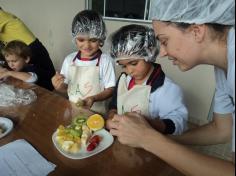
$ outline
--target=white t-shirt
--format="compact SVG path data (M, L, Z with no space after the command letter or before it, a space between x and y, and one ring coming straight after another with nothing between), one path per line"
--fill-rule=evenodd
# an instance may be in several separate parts
M99 74L100 72L99 79L102 85L103 85L105 89L112 87L115 87L116 81L114 66L114 63L112 59L109 55L105 54L102 54L101 57L99 65ZM71 66L75 57L77 54L77 52L74 52L67 56L64 61L62 66L61 73L62 74L65 76L65 83L68 84L68 79L67 81L68 76L69 66ZM77 58L74 62L75 65L78 66L96 66L98 59L97 59L90 61L82 61L78 59Z
M181 88L170 79L166 77L163 85L150 94L149 104L149 108L150 118L154 119L158 117L161 119L168 119L172 120L175 125L175 132L172 134L177 135L181 134L187 129L188 111L184 103L183 93ZM126 83L128 88L131 78L128 74L127 78L127 82ZM146 85L146 82L144 82L143 85Z
M223 114L232 113L233 115L233 130L232 137L233 135L232 144L232 151L235 152L235 29L233 28L229 31L227 48L228 52L227 55L228 63L227 76L226 73L222 69L215 67L216 88L215 98L214 103L214 112L217 113Z
M28 72L30 75L31 73L31 77L27 80L24 82L31 83L35 83L38 79L38 78L37 74L32 72Z

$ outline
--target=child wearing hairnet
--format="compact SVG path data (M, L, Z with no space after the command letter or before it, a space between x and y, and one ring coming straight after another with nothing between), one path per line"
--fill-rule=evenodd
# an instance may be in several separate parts
M72 32L73 42L76 44L78 51L72 53L65 58L60 74L56 73L52 80L54 86L57 91L64 93L68 93L69 99L72 102L77 103L77 105L86 107L98 113L105 114L107 110L106 101L108 99L112 96L113 91L113 87L115 87L115 75L113 61L109 55L103 54L100 49L103 45L106 38L106 29L105 24L101 16L97 12L90 10L85 10L78 13L74 18L72 24Z
M117 83L110 106L107 123L107 129L111 128L109 125L114 115L118 113L120 115L129 112L136 112L144 116L155 129L165 134L181 134L186 128L186 123L188 115L188 112L184 104L182 89L166 76L160 65L155 63L156 58L159 52L154 32L151 28L138 25L129 25L121 28L111 36L111 54L115 59L116 62L124 69L125 73L122 73Z

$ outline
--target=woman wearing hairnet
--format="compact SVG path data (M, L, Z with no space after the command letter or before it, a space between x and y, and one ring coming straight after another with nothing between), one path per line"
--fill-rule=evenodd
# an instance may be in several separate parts
M152 0L151 18L153 19L153 24L156 35L161 44L160 52L160 56L167 56L183 71L187 71L200 64L207 64L215 66L216 88L213 121L206 125L188 132L181 136L175 138L180 142L187 144L209 145L228 142L232 137L232 142L233 162L227 161L197 153L169 139L151 128L143 118L130 118L133 114L128 114L130 116L114 117L112 134L117 136L121 143L136 147L142 148L153 153L186 175L203 176L230 176L234 175L235 131L235 49L235 4L234 0L187 0L183 1L179 0Z

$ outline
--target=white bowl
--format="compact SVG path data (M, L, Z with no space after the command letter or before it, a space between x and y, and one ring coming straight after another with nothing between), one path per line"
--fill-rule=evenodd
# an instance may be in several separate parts
M7 135L9 133L10 133L13 128L13 122L9 119L4 117L0 117L0 123L1 129L2 127L4 131L1 135L0 133L0 139Z

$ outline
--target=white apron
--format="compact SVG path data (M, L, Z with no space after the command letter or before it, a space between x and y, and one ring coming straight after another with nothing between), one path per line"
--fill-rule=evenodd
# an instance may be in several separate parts
M90 96L96 95L104 90L104 87L101 86L99 78L99 67L100 57L98 58L98 62L96 66L76 66L74 63L77 58L77 56L73 59L73 64L69 67L69 71L68 76L69 74L68 92L69 100L72 102L76 103L80 100L82 100ZM106 103L105 101L101 101L99 102L95 102L91 108L94 111L100 113L104 115L106 112Z
M149 108L149 101L151 89L151 86L147 85L136 85L130 90L129 91L126 82L126 76L127 75L123 74L120 79L118 87L117 96L117 102L118 114L121 115L127 112L136 112L143 115L147 117L150 117Z

